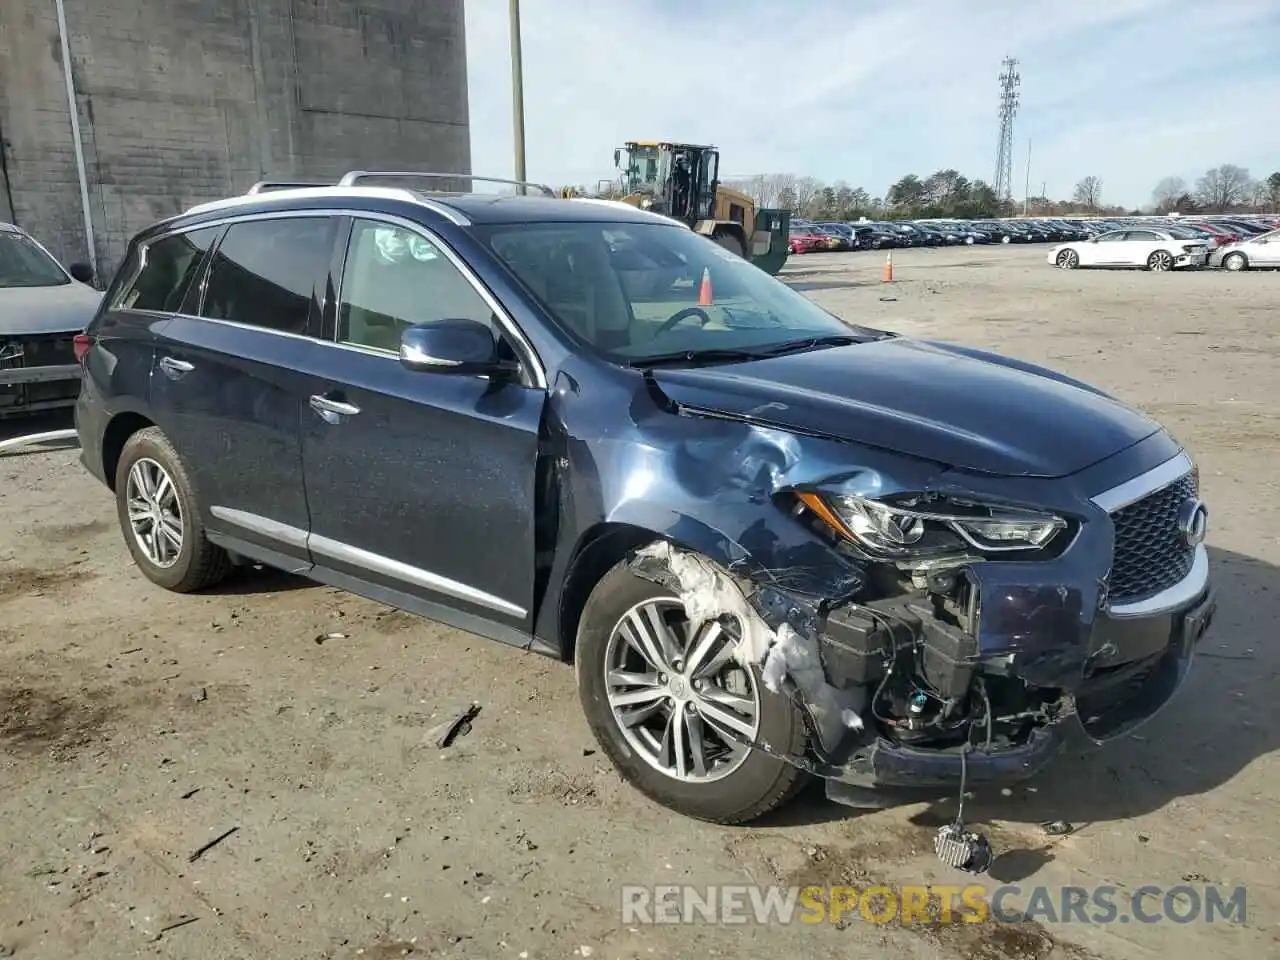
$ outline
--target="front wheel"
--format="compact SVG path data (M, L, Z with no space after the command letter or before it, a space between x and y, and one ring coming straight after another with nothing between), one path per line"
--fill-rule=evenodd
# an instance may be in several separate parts
M1068 249L1060 252L1056 259L1056 265L1062 269L1076 269L1079 265L1079 255L1073 250Z
M172 591L184 593L211 587L226 576L231 566L227 553L207 539L197 506L195 493L181 459L163 432L153 426L136 432L126 441L117 466L115 487L119 521L130 553L141 572L154 583Z
M1240 253L1230 253L1222 260L1222 265L1226 270L1234 272L1242 271L1247 269L1248 265L1246 257Z
M762 742L788 756L802 755L808 741L804 720L796 706L785 696L765 689L757 666L745 667L734 658L742 629L732 616L692 626L679 597L666 587L635 575L623 561L606 574L593 591L582 614L576 647L576 673L581 703L596 740L625 778L651 799L683 815L724 824L745 823L789 801L804 783L807 775L788 762L742 742Z
M1147 268L1152 271L1157 272L1167 272L1173 270L1174 260L1171 254L1166 251L1160 250L1152 253L1147 260Z
M1004 244L1008 244L1012 242L1012 238L1007 235L1003 235L1000 242Z

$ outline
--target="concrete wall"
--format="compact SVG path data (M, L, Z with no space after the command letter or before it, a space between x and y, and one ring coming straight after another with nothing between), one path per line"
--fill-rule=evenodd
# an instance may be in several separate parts
M99 269L104 283L117 265L130 236L140 227L201 201L242 192L257 179L332 179L349 169L423 169L470 172L463 0L76 0L64 0ZM0 0L0 217L17 221L67 263L88 257L54 0Z

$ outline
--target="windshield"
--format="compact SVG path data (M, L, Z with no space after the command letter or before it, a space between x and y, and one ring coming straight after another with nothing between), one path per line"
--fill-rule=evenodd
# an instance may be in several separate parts
M500 224L473 229L563 329L611 361L627 364L675 354L706 352L767 352L821 338L875 339L885 334L843 322L742 258L686 228L655 223L583 222Z
M59 265L32 240L24 234L6 230L0 233L0 288L54 286L70 284L71 280Z

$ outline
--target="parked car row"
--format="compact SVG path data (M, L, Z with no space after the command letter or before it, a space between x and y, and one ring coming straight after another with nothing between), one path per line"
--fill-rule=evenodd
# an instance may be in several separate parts
M1085 267L1120 268L1143 268L1160 271L1209 266L1223 268L1234 272L1255 268L1280 268L1280 217L1187 218L1183 217L1127 218L1120 221L1090 221L1091 237L1056 245L1047 252L1047 261L1062 269Z
M1064 220L979 220L857 221L853 222L813 221L801 219L792 221L790 229L790 252L794 254L840 250L881 250L918 247L935 247L997 243L1025 243L1085 239L1088 235L1083 225Z
M1176 216L1074 219L1051 218L891 221L834 221L792 220L788 244L791 254L1001 243L1053 243L1048 260L1065 269L1086 266L1146 267L1159 270L1209 265L1233 271L1280 266L1280 216L1248 215Z

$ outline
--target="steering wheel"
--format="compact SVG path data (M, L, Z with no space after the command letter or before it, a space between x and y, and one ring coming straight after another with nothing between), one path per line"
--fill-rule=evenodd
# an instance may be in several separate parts
M696 316L700 318L700 326L704 326L712 320L709 314L702 308L698 306L691 306L682 309L675 313L662 324L655 333L655 337L660 336L688 318Z

